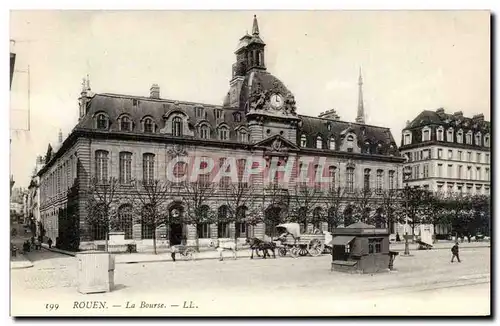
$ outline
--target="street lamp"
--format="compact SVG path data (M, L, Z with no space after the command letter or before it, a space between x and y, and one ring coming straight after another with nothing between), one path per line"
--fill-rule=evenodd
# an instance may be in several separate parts
M408 209L409 201L409 187L408 183L411 175L412 174L411 167L407 165L408 166L405 166L403 170L403 174L405 185L405 204L406 208L405 225L405 246L404 253L405 257L410 255L409 249L408 236L408 223L409 207Z

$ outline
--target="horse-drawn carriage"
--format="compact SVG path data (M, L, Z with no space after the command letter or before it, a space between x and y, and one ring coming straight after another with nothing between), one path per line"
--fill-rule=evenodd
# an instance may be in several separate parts
M293 258L300 256L305 256L309 254L314 257L322 254L325 248L325 235L322 231L318 230L311 233L300 234L300 225L297 223L284 223L286 224L281 224L276 227L278 231L281 235L275 240L279 249L278 251L280 256L284 256L289 252Z

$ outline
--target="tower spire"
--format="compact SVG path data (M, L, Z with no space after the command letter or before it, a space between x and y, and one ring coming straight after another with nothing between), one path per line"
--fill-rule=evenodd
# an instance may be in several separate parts
M362 88L363 82L362 76L361 67L359 69L358 86L359 90L358 97L358 103L357 116L355 122L364 124L365 122L364 106L363 99L363 92Z
M254 35L259 35L259 30L258 23L256 15L254 15L252 31L253 36Z

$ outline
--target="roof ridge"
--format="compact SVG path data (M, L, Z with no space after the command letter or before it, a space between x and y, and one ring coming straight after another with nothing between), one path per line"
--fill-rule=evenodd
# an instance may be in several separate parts
M310 118L327 121L338 122L350 124L354 125L365 126L383 129L388 130L390 130L390 128L381 126L372 125L359 123L341 120L337 120L319 117L304 115L300 114L297 116L301 117Z
M218 107L222 108L222 105L220 105L198 102L186 101L182 100L166 99L161 99L151 98L146 96L134 95L121 94L113 93L95 93L94 97L95 96L99 95L101 96L105 96L119 98L141 99L146 100L153 102L166 102L173 103L177 102L180 104L198 105L214 107Z

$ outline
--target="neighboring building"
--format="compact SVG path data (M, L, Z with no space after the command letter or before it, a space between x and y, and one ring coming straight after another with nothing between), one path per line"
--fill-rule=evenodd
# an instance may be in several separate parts
M44 165L43 157L38 155L35 166L30 183L28 187L27 200L27 214L29 219L35 223L36 227L36 235L42 235L41 225L40 208L40 189L39 187L40 183L38 173L43 167Z
M362 95L362 80L360 74L357 124L341 121L335 111L328 111L317 117L298 115L293 94L280 80L266 70L264 52L265 44L260 37L256 17L251 35L247 34L240 39L228 93L222 105L204 104L160 98L160 87L155 84L151 87L149 97L112 94L95 94L91 92L88 80L83 84L80 100L80 121L56 151L49 146L44 167L39 172L41 193L40 214L48 237L62 237L60 224L64 223L78 229L80 248L91 248L96 244L103 243L104 233L87 223L87 210L85 193L91 177L105 180L115 176L126 187L114 207L123 221L121 227L127 241L136 243L139 251L151 247L153 230L141 223L141 216L136 214L126 186L132 180L166 179L168 164L180 156L217 158L217 160L238 156L245 161L237 161L244 166L250 156L264 159L269 164L277 159L278 165L303 159L314 161L317 173L319 159L324 158L323 172L327 171L334 185L346 190L350 194L363 187L375 189L378 196L383 190L401 188L401 166L403 162L389 128L365 125ZM287 218L290 206L283 202L276 204L268 202L261 213L264 221L255 226L222 223L207 225L184 225L170 229L167 238L172 243L181 233L191 245L198 236L201 246L216 238L234 238L235 232L243 238L249 234L258 237L273 231L273 224L268 217L271 212ZM220 216L228 213L216 190L207 202L207 206ZM182 201L182 194L174 199L164 209L170 214L184 214L186 210ZM254 196L261 196L265 192L262 175L255 174L251 180ZM349 197L343 201L341 210L350 215L348 208L354 199ZM278 184L283 193L288 193L293 185ZM325 212L326 205L318 204L314 212ZM174 174L184 175L185 171L181 164ZM291 172L295 177L299 170L296 165ZM210 179L214 174L205 175ZM226 187L221 182L219 188Z
M434 111L426 110L419 114L402 132L402 144L400 148L401 154L407 157L406 165L411 167L412 174L407 184L412 187L419 187L443 194L459 192L466 194L490 194L490 186L491 170L490 166L491 126L490 122L484 120L484 114L475 115L471 118L464 117L462 112L446 113L442 107Z

